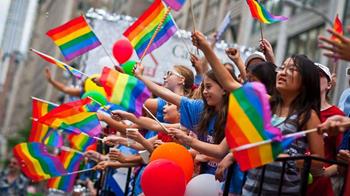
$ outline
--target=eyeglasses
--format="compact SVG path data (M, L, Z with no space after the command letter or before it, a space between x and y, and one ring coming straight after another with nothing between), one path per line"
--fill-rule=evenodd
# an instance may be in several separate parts
M183 78L185 77L183 76L177 72L175 71L167 71L165 75L165 77L171 77L169 76L173 75Z
M283 65L278 67L274 70L277 72L281 72L285 70L286 70L286 73L290 75L291 75L295 72L298 72L299 71L298 68L297 68L294 66L285 66Z

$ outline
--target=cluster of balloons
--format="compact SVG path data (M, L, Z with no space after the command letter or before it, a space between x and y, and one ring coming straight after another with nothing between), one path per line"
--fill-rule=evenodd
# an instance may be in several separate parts
M163 195L172 196L195 196L218 195L220 190L220 183L215 180L215 176L210 174L203 174L192 178L193 175L194 165L192 156L186 148L181 145L171 142L169 143L165 143L155 149L150 158L150 162L145 169L141 177L141 186L143 191L146 196L165 196Z
M130 42L126 39L121 39L117 41L116 41L113 47L113 55L118 62L119 63L126 74L133 75L133 70L134 66L136 63L135 61L129 60L133 53L133 48Z

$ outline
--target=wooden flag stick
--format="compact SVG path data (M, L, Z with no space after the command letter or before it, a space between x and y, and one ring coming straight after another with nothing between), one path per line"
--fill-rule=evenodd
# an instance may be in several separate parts
M270 139L268 140L266 140L254 143L248 144L243 145L235 148L231 151L233 152L236 152L249 149L252 148L266 144L268 144L273 142L276 140ZM289 134L282 136L282 141L283 139L294 138L302 137L306 136L306 134L318 131L318 129L316 128L312 129L311 129L295 133ZM346 123L343 123L338 126L344 127L346 127L350 126L350 122Z
M144 105L143 106L143 107L148 114L163 128L164 132L168 134L170 132L153 114L152 115L152 111L151 113L148 108Z
M61 176L65 176L74 174L81 173L89 171L96 170L93 168L87 168L89 169L85 169L72 172L69 172Z
M262 40L264 39L263 34L263 29L262 24L263 23L259 22L260 26L259 24L260 28L261 41Z
M55 103L53 103L49 101L38 98L32 96L31 98L35 100L37 100L41 102L47 103L55 106L58 107L59 105Z
M107 111L109 113L111 113L110 108L106 107L108 106L103 106L101 103L90 96L87 97L96 103L100 105L100 107L101 107Z
M167 10L162 19L158 25L149 42L141 57L140 62L141 64L143 60L152 44L155 38L159 32L161 28L162 27L164 22L169 14L171 10L170 6L169 8L168 6Z
M195 19L193 7L192 0L188 1L190 2L190 6L192 18L193 26L193 32L195 32L196 28L196 24Z
M59 63L65 66L75 70L76 71L81 74L85 76L86 77L90 77L85 73L81 72L80 70L76 69L65 63L60 61L61 60L56 59L41 52L32 48L28 49L33 52L38 54L38 53L50 59L51 58L52 58ZM53 64L52 62L51 64Z
M66 146L61 146L60 149L64 151L73 152L83 155L84 155L84 153L80 151L76 150Z
M196 23L194 13L193 7L192 0L189 1L190 5L191 13L192 17L193 29L193 34L196 30ZM199 55L199 50L197 47L197 51L196 49L197 52L197 55Z

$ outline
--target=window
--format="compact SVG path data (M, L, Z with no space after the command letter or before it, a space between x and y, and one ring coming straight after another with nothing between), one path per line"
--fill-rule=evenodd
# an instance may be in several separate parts
M305 32L299 34L288 39L287 49L286 56L288 57L294 54L304 54L308 56L311 60L318 61L320 58L320 51L318 48L318 43L317 39L321 32L323 28L324 30L324 25L322 25L315 28L309 30Z

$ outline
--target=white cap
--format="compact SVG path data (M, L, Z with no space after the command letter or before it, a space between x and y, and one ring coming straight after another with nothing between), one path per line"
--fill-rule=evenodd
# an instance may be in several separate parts
M248 56L246 60L245 61L245 65L246 67L248 63L252 60L256 58L258 58L264 61L266 61L265 55L261 52L255 51L257 52L255 52Z
M314 63L327 77L329 80L330 81L332 80L332 76L328 67L319 63Z

